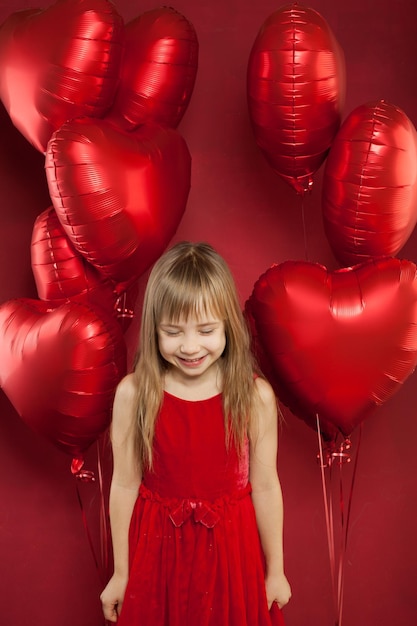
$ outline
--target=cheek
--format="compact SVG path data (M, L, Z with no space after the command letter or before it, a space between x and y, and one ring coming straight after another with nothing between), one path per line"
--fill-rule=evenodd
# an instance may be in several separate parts
M158 336L158 347L160 352L162 353L166 353L168 349L168 347L166 339L160 336Z
M158 341L159 351L168 355L173 353L177 351L182 341L177 337L173 337L161 336Z
M219 342L219 347L221 350L222 354L223 354L226 348L227 341L226 338L225 333L221 338Z

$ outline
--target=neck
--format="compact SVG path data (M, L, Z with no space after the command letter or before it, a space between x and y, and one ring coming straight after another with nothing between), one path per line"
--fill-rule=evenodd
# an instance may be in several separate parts
M219 366L207 377L202 376L194 378L190 377L186 378L177 375L176 371L171 369L167 370L164 380L164 390L173 395L188 400L203 400L215 396L222 392L222 374Z

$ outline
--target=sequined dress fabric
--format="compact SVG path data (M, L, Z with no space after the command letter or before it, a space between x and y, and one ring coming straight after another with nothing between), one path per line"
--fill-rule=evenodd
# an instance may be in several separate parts
M275 603L269 612L265 592L263 558L251 496L249 477L249 448L240 458L234 447L226 450L221 394L203 401L187 401L165 393L163 405L157 420L154 444L154 463L152 471L145 472L131 520L129 539L130 575L118 626L284 626L282 614Z

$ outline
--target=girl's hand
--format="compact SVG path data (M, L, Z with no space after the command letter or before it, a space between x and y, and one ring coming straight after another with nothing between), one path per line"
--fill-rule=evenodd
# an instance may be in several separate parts
M114 574L103 591L100 596L105 619L111 622L117 622L121 609L127 584L127 580Z
M265 581L268 606L269 611L271 609L273 602L277 603L280 609L284 607L289 601L291 597L291 589L286 576L284 574L277 576L267 576Z

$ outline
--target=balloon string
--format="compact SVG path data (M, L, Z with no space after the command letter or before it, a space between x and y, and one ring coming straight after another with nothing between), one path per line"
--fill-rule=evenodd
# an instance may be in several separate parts
M346 540L347 540L345 524L344 511L345 506L344 499L342 468L343 462L339 459L339 499L340 515L341 537L337 585L337 604L336 602L338 619L337 623L338 626L342 625L343 600L344 582L345 556L346 554Z
M97 571L100 576L100 566L97 558L93 540L91 534L89 527L88 522L83 503L79 487L79 482L80 481L76 480L76 491L79 504L81 512L84 528L86 533L90 548L93 558Z
M350 440L346 439L339 448L333 451L324 458L320 429L319 415L316 414L320 464L328 544L335 615L335 626L342 626L346 558L354 484L356 480L362 429L362 425L360 425L359 435L347 501L345 499L343 473L343 465L351 460L348 451L351 445ZM336 547L333 511L335 507L333 503L333 464L337 459L339 466L339 501L340 523L340 551L336 557ZM325 468L329 468L329 480L327 485L325 473Z
M338 584L338 626L342 626L342 617L344 597L345 563L346 565L346 552L347 548L350 523L351 509L354 485L356 480L359 455L362 432L362 425L360 423L359 434L351 480L346 511L346 519L344 516L344 501L343 492L342 469L343 462L341 458L339 462L340 476L340 499L341 521L342 533L341 554L339 563Z
M318 442L321 476L323 495L323 500L325 512L326 529L331 576L333 602L337 607L337 600L335 584L335 575L336 569L334 543L334 531L333 516L330 497L330 490L328 492L324 468L327 466L327 461L325 462L324 457L320 429L319 417L317 413L316 415ZM336 618L336 626L337 626L337 616Z
M308 254L307 234L305 216L304 194L302 194L301 199L301 209L302 221L303 229L304 247L305 261L309 261Z
M109 531L105 503L103 481L103 475L100 446L98 440L96 444L97 460L97 470L100 500L99 511L99 527L100 549L100 561L97 555L84 506L80 488L80 482L88 482L90 483L95 481L94 473L90 471L86 472L82 469L75 474L76 480L76 491L82 517L83 524L100 581L103 585L107 582L106 578L108 573L109 557Z

